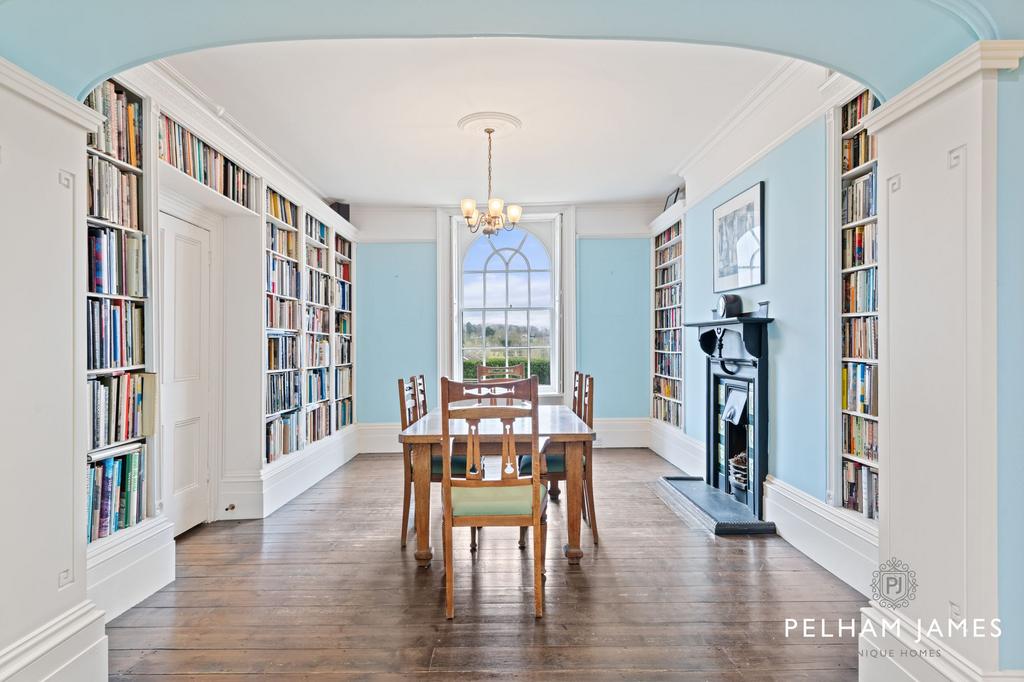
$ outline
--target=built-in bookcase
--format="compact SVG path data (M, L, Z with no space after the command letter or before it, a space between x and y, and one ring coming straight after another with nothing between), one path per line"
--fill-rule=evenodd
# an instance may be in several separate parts
M333 317L333 331L334 403L334 427L339 430L353 423L354 419L353 380L353 326L352 322L353 302L353 276L352 243L339 234L335 234L333 253L333 274L335 282L335 289Z
M878 361L880 300L878 273L881 255L877 209L877 151L875 141L862 124L862 119L879 104L871 92L865 90L839 108L837 113L838 163L838 234L834 256L837 260L839 280L836 284L838 342L835 356L838 394L836 399L839 459L837 504L874 520L880 517L878 490L880 472L878 392L880 367Z
M652 414L653 418L675 427L683 427L683 313L682 306L683 284L683 224L681 219L654 236L653 247L653 361Z
M331 417L332 399L332 356L331 341L333 318L333 305L335 288L332 273L331 243L333 239L333 229L310 214L305 214L304 253L305 274L303 284L303 303L305 310L304 343L304 399L306 404L304 425L306 442L312 443L327 437L334 431Z
M157 385L152 352L151 272L152 268L151 230L144 207L145 174L152 170L144 167L145 107L143 98L110 79L97 86L85 99L85 104L107 117L98 130L87 137L87 263L85 339L90 428L87 461L87 543L99 543L140 525L153 514L151 472L154 466L154 426Z

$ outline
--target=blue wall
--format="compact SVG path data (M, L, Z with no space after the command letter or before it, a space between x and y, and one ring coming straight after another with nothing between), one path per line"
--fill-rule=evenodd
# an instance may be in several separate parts
M999 74L998 125L999 153L998 158L997 253L998 357L1000 370L998 380L998 482L999 610L1003 625L1003 635L1000 641L1000 662L1003 669L1024 669L1024 511L1019 502L1020 483L1024 477L1024 399L1020 389L1024 384L1024 367L1019 358L1024 342L1024 312L1021 307L1024 296L1024 268L1021 264L1021 256L1024 252L1024 231L1021 226L1024 213L1024 172L1019 161L1024 157L1024 128L1021 117L1024 107L1024 78L1018 70Z
M619 239L579 239L576 246L577 260L576 304L577 308L577 369L595 376L595 418L649 417L649 351L651 322L650 299L650 240L646 238L623 238Z
M358 245L356 264L356 304L358 308L356 324L356 413L358 421L364 423L399 423L396 379L424 373L428 385L428 396L432 401L437 394L436 249L434 243L365 243Z
M826 133L823 117L799 131L736 178L687 211L685 230L686 265L683 307L687 321L706 319L717 300L712 281L712 220L714 208L759 181L765 181L765 285L736 291L744 300L746 310L753 309L757 301L768 300L775 321L769 328L771 405L769 443L769 470L774 476L823 500L825 496L827 480L827 378L826 265L827 257L826 156ZM693 351L685 356L685 401L686 433L703 442L705 435L705 358ZM687 328L686 348L697 348L696 331Z

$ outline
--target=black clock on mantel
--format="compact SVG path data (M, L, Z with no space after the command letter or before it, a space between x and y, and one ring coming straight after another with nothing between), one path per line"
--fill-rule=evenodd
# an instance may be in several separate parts
M722 294L719 298L716 309L717 316L721 319L738 317L742 312L742 299L737 294Z

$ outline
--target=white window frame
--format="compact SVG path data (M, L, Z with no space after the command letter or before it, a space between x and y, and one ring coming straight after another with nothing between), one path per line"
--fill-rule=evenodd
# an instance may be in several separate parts
M531 222L554 221L555 226L550 239L534 232L549 250L552 261L552 290L554 309L552 324L552 388L543 392L542 402L546 404L565 403L568 398L564 387L571 385L571 375L576 363L575 284L575 207L566 205L524 206L524 215L520 225L527 228ZM463 252L460 245L470 240L462 241L462 232L468 229L458 207L436 209L437 246L438 320L438 367L441 375L457 380L462 379L460 301Z

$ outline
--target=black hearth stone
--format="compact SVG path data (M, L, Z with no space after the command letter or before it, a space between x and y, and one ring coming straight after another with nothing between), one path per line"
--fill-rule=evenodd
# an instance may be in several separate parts
M704 478L667 476L663 478L669 486L678 492L684 507L689 511L706 527L716 535L772 534L776 532L775 523L758 520L751 512L748 506L737 501L730 495L705 483Z

